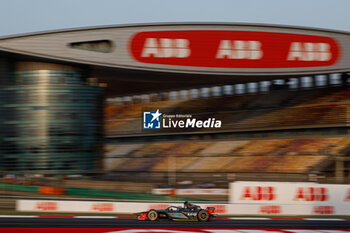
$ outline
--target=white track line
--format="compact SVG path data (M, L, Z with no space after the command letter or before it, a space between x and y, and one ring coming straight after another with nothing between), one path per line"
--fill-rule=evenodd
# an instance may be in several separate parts
M335 219L331 218L304 218L304 220L320 221L345 221L345 219L341 219L333 218Z

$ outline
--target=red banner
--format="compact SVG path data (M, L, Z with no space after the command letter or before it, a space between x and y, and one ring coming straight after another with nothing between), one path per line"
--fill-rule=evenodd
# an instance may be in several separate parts
M286 33L263 32L253 31L228 31L206 30L192 30L187 31L159 31L141 32L134 35L130 41L129 47L131 56L137 61L144 63L185 66L228 68L288 68L309 67L330 66L335 64L340 59L340 47L335 39L329 37Z

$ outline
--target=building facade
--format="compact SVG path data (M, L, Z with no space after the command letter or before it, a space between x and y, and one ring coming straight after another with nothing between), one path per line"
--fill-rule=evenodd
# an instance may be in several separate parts
M103 139L102 128L104 91L102 87L89 85L87 72L70 66L49 63L33 62L15 62L11 65L13 69L2 74L2 83L0 88L1 110L1 119L0 123L1 133L1 145L0 149L1 157L1 173L32 174L59 174L94 173L98 172L98 166Z

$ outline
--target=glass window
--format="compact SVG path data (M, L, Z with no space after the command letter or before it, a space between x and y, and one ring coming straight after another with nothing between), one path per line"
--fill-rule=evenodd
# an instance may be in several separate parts
M199 98L199 96L198 89L191 89L191 98L195 99L198 98Z
M202 88L200 89L201 97L205 97L203 98L208 97L210 96L210 89L208 88Z
M244 94L245 92L245 84L236 84L235 87L235 93L238 94Z
M233 93L233 86L231 85L227 85L223 86L223 89L224 95L232 95Z
M109 40L95 40L97 41L92 41L76 42L70 43L69 46L70 47L74 49L86 50L91 51L97 52L108 53L112 52L113 48L112 42Z
M188 99L188 91L186 90L181 90L180 93L180 98L183 99Z
M313 81L311 77L302 77L301 80L301 87L304 88L308 88L313 86L313 82L311 81Z
M212 88L212 95L215 96L221 96L222 95L222 91L221 87L217 86L216 86Z
M258 84L254 82L250 83L247 84L248 89L248 93L256 93L258 88Z
M341 79L340 74L332 74L328 77L330 77L330 85L340 85L341 83Z
M326 86L327 84L327 76L325 75L319 75L315 77L315 80L316 86Z
M298 88L299 80L300 79L295 78L291 78L288 80L288 84L291 89L297 89Z
M285 80L281 79L277 79L272 81L274 85L284 85L285 84Z
M174 100L178 99L178 92L176 91L171 91L170 94L170 100Z

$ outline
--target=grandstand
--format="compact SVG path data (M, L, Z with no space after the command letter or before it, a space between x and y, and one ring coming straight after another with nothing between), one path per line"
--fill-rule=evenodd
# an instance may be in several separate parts
M200 115L209 115L215 113L215 117L219 119L223 119L223 130L239 130L258 129L283 128L292 127L290 128L320 125L345 124L347 121L347 114L350 98L348 99L342 95L350 92L349 88L334 87L336 88L306 89L308 90L272 91L269 94L265 93L243 94L236 96L225 96L174 101L160 101L148 103L141 103L119 106L115 106L109 101L107 102L109 106L105 108L106 116L106 126L105 128L107 135L132 134L145 133L141 129L140 118L141 120L140 109L146 109L150 106L156 106L161 109L165 108L171 113L183 112ZM130 115L125 115L121 112L126 110ZM343 98L336 98L339 94Z
M130 175L128 179L134 176L140 179L135 173L141 172L149 180L163 178L164 183L171 172L175 172L179 180L192 180L196 182L215 181L212 174L220 174L225 181L230 173L243 180L269 180L306 181L310 174L318 174L321 182L336 182L335 175L335 159L346 157L350 146L350 140L343 134L327 136L327 132L342 127L346 127L348 123L347 110L350 103L349 93L350 89L345 82L321 87L316 86L296 89L286 85L279 88L270 86L269 91L250 93L230 94L220 93L215 96L200 97L196 96L188 99L168 100L133 103L126 103L115 100L108 100L105 110L106 118L105 130L110 138L117 138L123 135L141 135L148 132L141 130L139 109L146 109L150 106L161 106L171 113L182 112L206 116L211 114L217 118L223 119L224 128L218 131L204 130L195 130L190 133L194 135L205 133L210 136L206 139L199 139L195 136L186 139L181 137L163 142L152 141L145 144L108 144L109 151L106 156L106 161L113 160L121 161L114 166L109 166L106 172L116 173L126 172ZM249 132L251 128L255 130L245 139L229 139L242 132ZM280 136L270 133L267 139L260 138L257 130L264 132L278 131ZM291 133L287 130L306 130L316 128L322 130L317 133L310 132L305 135L305 131ZM227 131L231 133L218 139L209 135ZM120 125L134 123L133 127L114 127L112 123L117 120ZM349 171L347 166L344 171Z

